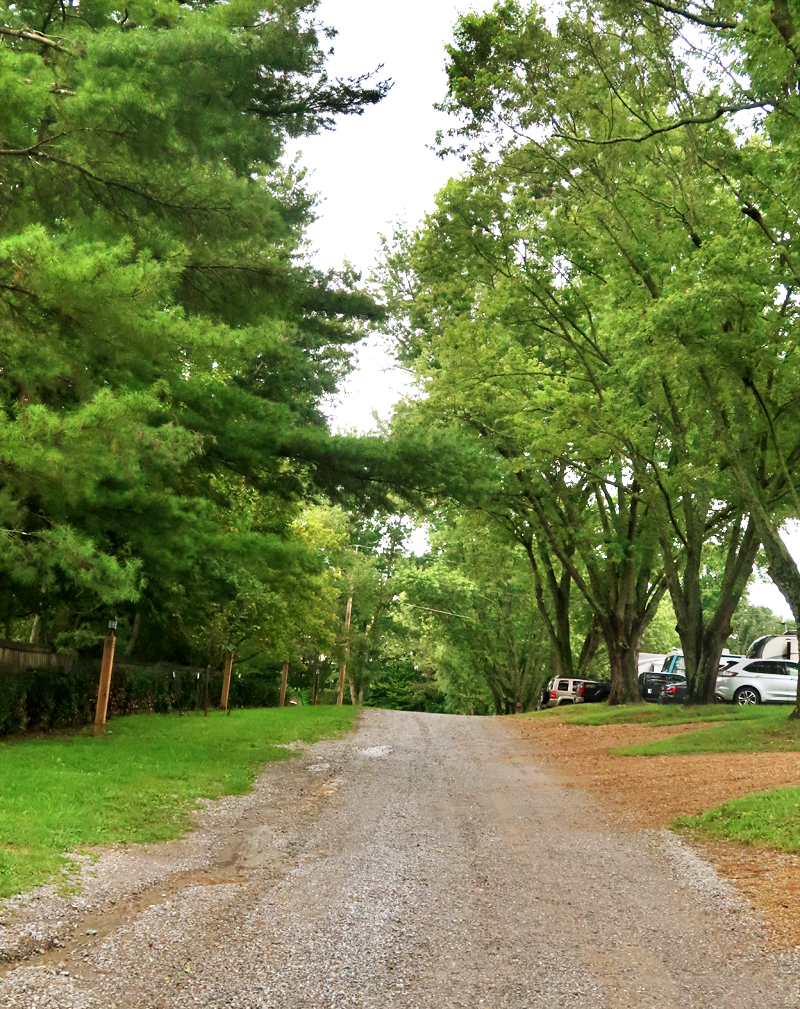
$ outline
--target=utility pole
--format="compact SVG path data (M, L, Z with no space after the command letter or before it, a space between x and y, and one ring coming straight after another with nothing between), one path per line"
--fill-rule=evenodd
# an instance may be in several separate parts
M116 619L110 619L108 625L108 630L104 640L104 644L96 710L93 732L94 737L103 735L105 728L116 639L115 632L117 625Z
M223 711L227 711L228 707L230 687L234 657L233 651L228 651L225 656L224 663L222 692L220 706Z
M339 669L339 675L337 697L337 706L343 705L343 702L347 665L349 658L350 636L349 632L350 628L351 620L353 597L353 581L351 577L350 591L347 603L343 627L345 639L343 657Z
M288 683L289 663L284 661L282 668L281 681L280 686L279 707L284 707L286 703L286 696Z

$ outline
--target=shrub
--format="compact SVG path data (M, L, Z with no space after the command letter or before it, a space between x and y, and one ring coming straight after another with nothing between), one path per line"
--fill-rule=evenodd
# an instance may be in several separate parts
M47 730L82 726L90 723L94 718L100 669L99 662L74 663L69 669L45 667L16 670L0 668L0 735L9 735L30 729ZM209 708L217 707L222 691L222 672L167 666L148 667L120 665L114 667L108 710L109 716L146 712L186 711L204 707L207 693ZM276 706L278 701L280 673L276 671L243 675L233 673L230 692L230 707L251 708Z

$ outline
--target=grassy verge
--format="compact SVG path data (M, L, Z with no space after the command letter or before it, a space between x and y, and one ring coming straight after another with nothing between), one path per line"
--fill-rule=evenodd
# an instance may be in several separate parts
M800 720L788 719L793 705L753 706L738 710L743 713L731 720L719 721L713 725L658 741L618 749L611 752L632 756L716 752L759 752L800 750Z
M740 707L731 705L695 706L641 705L610 708L606 705L569 706L525 716L540 719L557 718L569 723L581 725L642 724L665 726L698 722L713 724L658 741L616 749L610 752L628 756L647 756L712 752L767 752L800 750L800 720L790 720L788 716L794 707L790 704ZM784 788L732 800L697 816L680 817L671 825L672 829L697 839L734 841L792 853L800 853L800 788Z
M546 720L556 718L571 724L586 725L641 724L657 726L683 724L694 722L736 722L756 720L775 712L775 708L764 706L741 707L723 704L693 706L652 704L609 706L605 704L580 704L560 707L539 712L528 713L517 717ZM789 709L782 706L779 710L785 715Z
M794 853L800 852L800 788L787 788L756 794L733 800L697 816L679 818L671 825L674 830L702 840L719 840L734 841Z
M356 713L352 707L326 707L236 710L228 716L221 714L178 716L138 715L113 720L110 734L96 740L87 735L7 742L0 745L0 898L38 886L71 865L63 853L86 846L159 841L178 837L192 826L189 814L199 799L246 792L262 763L286 758L290 752L280 746L298 739L309 743L344 732L351 727Z

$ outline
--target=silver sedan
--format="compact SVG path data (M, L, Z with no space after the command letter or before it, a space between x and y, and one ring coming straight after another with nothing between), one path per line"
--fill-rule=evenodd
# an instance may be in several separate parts
M734 663L718 675L715 693L718 699L733 702L740 705L757 704L764 702L778 702L785 703L794 702L797 695L798 673L798 663L782 659L743 659Z

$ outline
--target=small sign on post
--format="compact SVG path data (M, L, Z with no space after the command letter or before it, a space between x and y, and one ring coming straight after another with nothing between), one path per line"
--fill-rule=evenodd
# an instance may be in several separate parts
M105 728L115 647L115 632L117 625L116 618L109 621L107 633L105 637L95 718L93 730L93 735L97 737L103 735Z
M234 653L230 651L225 654L223 677L222 692L220 706L223 711L227 711L228 707L230 687L234 657Z

